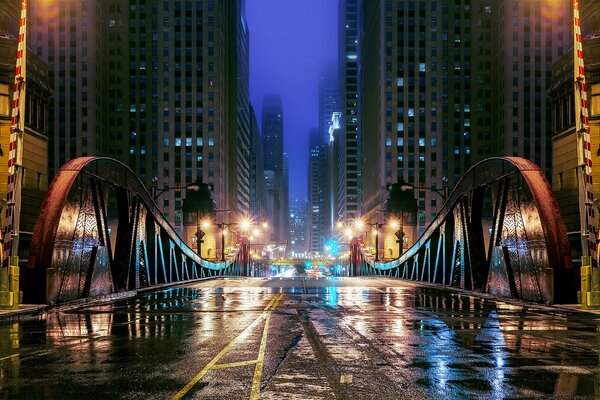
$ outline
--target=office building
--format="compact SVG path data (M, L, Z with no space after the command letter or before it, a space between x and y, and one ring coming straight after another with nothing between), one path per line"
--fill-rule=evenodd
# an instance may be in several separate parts
M266 207L267 203L267 193L265 181L264 168L263 146L260 131L253 106L250 110L251 122L251 129L252 135L250 148L251 152L250 161L250 215L257 220L263 221L267 220L268 212Z
M48 65L33 53L30 38L32 33L29 28L26 74L25 115L20 116L26 120L23 138L23 181L21 189L19 256L24 260L28 257L31 237L48 185L48 118L50 98L52 93L48 83ZM0 223L3 228L6 224L6 206L8 171L8 163L12 113L13 92L17 51L17 39L19 32L20 4L12 1L0 0L0 71ZM32 19L29 15L27 26L31 26Z
M49 63L51 83L55 93L50 116L50 166L53 173L66 161L77 156L102 155L117 158L130 166L148 188L154 187L159 208L180 234L182 226L182 203L188 186L199 180L210 185L218 209L231 211L215 216L219 222L250 212L250 112L248 92L248 28L245 21L243 0L195 2L186 1L126 2L116 0L75 2L56 0L36 4L36 49Z
M339 70L338 74L339 82L339 103L342 116L338 147L338 156L335 218L337 220L353 219L360 215L360 207L361 157L359 144L361 135L360 126L359 59L359 36L360 32L359 19L359 0L340 0L338 12L338 56Z
M288 183L287 174L284 165L283 136L283 112L281 98L277 95L265 96L262 107L262 132L264 163L264 167L267 184L267 191L271 199L267 202L273 206L269 210L268 215L272 216L272 224L273 229L272 236L273 240L280 242L286 241L288 236L287 221L288 217L287 192Z
M127 155L122 155L140 178L147 186L156 185L159 192L164 192L156 201L177 231L181 223L181 207L186 187L198 179L211 186L218 210L230 210L216 216L217 222L229 222L250 211L249 187L250 137L250 124L248 90L248 28L245 21L243 0L198 2L178 1L130 5L117 1L109 2L109 39L110 89L114 93L110 97L110 125L111 142L117 148L127 149Z
M307 231L307 249L310 254L314 255L321 252L324 241L323 229L327 221L326 215L325 182L326 177L324 173L326 170L323 162L324 158L323 153L327 151L328 147L324 144L323 137L321 130L317 128L312 128L309 133L309 154L308 177L308 200Z
M549 66L554 58L564 50L565 33L559 24L564 19L563 6L546 2L530 2L477 0L467 3L448 1L379 1L362 3L362 32L360 44L362 148L363 171L362 200L362 214L374 219L376 210L381 209L387 197L387 186L401 180L414 187L419 209L417 218L418 234L422 233L435 217L444 200L445 186L453 187L473 164L492 155L515 155L533 159L547 170L550 151L548 131L549 110L546 95Z
M306 241L307 225L307 201L304 199L293 199L290 203L290 213L289 217L290 221L290 246L289 250L292 254L296 254L300 256L304 255L307 251Z
M36 2L35 7L29 7L32 21L30 44L39 58L48 62L49 83L53 93L49 110L48 123L49 172L51 179L66 161L81 156L107 155L109 134L108 125L110 111L108 107L109 96L114 93L109 92L108 70L109 66L107 62L109 49L106 31L109 27L106 2L98 1L84 1L78 2L62 0Z
M550 94L552 106L552 187L566 225L572 254L576 259L581 253L581 231L579 198L577 134L575 130L575 108L573 46L572 38L563 55L553 66L552 83ZM600 200L600 133L600 11L593 0L580 2L581 26L586 79L591 149L593 191L596 217L600 216L599 206ZM571 18L567 17L563 20L568 25L566 29L571 29L571 38L572 34ZM598 229L598 221L593 223Z
M535 162L550 180L551 173L552 147L551 140L552 124L551 103L548 94L552 80L552 64L572 48L572 39L569 32L572 2L540 1L506 1L500 1L493 11L493 40L494 57L492 62L494 66L493 105L494 112L493 154L522 156Z

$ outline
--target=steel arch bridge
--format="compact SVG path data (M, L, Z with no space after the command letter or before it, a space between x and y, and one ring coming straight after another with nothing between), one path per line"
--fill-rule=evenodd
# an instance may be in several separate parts
M34 230L28 266L22 270L25 301L54 304L92 297L96 297L219 276L249 276L249 246L245 243L227 262L215 263L200 258L196 252L186 245L164 218L143 184L127 166L113 159L98 157L82 157L65 163L50 186ZM577 288L578 275L571 262L565 227L548 183L536 165L522 157L490 158L477 164L460 180L435 220L415 244L398 259L390 262L375 262L366 257L357 241L351 244L350 263L352 275L382 275L443 285L529 301L548 303L574 300Z
M242 246L227 261L216 263L203 259L183 241L165 219L141 181L127 166L113 159L98 157L81 157L64 164L51 184L34 229L28 265L23 272L24 293L28 302L56 304L90 297L94 297L217 276L233 275L242 276L248 273L248 246Z
M385 275L404 279L438 284L511 298L541 303L574 302L578 288L578 272L572 265L565 225L549 184L538 166L526 159L515 157L498 157L485 160L473 166L459 182L433 222L414 245L399 258L390 262L376 262L366 257L357 241L353 241L351 248L351 265L353 275Z

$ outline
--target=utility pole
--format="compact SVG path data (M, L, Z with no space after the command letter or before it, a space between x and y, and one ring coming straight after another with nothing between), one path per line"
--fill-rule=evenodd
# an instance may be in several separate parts
M25 131L26 79L26 67L27 45L26 41L27 29L27 0L21 0L21 8L19 34L18 36L12 112L8 166L8 178L6 204L6 225L4 231L3 256L2 263L2 283L0 287L0 307L7 307L18 308L22 294L19 290L19 262L18 257L21 202L21 194L23 171L23 135Z
M592 176L591 147L590 138L584 62L579 11L579 0L573 0L573 21L574 43L573 51L574 65L575 122L575 127L577 138L577 154L578 168L580 221L582 253L581 264L581 304L584 309L590 306L600 306L600 292L598 274L596 268L596 239L594 223L594 216L592 182Z

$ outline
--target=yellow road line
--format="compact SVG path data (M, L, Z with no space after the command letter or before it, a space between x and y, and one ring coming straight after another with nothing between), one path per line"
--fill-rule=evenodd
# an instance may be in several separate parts
M261 314L245 329L224 348L196 375L187 383L185 387L178 392L172 399L177 400L181 399L209 370L214 369L214 367L221 358L236 344L238 340L245 336L264 316L270 317L269 309L270 310L275 302L283 296L281 293L272 298Z
M269 325L270 321L271 314L269 313L266 318L265 326L264 326L259 353L258 359L257 361L253 378L252 388L250 396L250 400L256 400L260 398L260 384L264 362L264 357L265 357ZM275 303L272 307L271 311L275 309L278 306L283 294L279 294Z
M213 370L220 369L230 368L242 366L257 364L258 360L247 360L249 361L231 362L233 363L220 364L214 365L212 368Z

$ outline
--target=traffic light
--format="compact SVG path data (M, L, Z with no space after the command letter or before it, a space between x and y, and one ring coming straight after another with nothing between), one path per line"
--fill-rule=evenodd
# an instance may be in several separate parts
M402 243L405 235L404 231L400 229L394 233L397 238L396 243Z
M205 236L205 232L203 231L204 230L198 229L195 236L196 236L197 242L198 243L204 243L203 238Z

